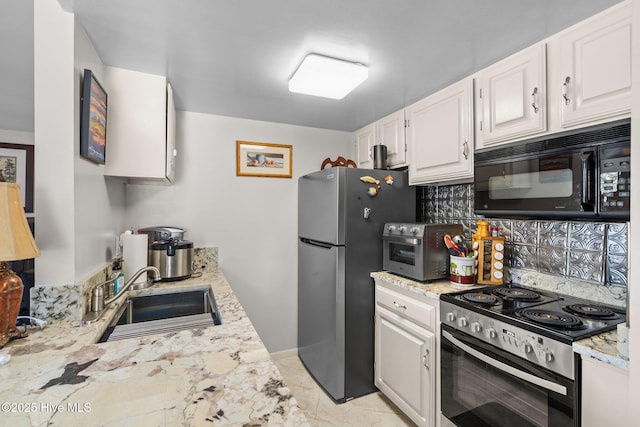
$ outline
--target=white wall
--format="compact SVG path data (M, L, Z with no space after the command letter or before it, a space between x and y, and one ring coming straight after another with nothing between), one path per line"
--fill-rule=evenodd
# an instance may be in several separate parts
M354 157L350 133L186 112L177 112L177 141L178 145L177 178L175 185L168 187L127 185L127 226L137 228L145 226L172 225L187 229L186 239L193 241L195 247L214 246L219 248L219 263L230 284L270 352L274 352L297 347L297 177L319 169L323 160L328 157L334 159L340 155L350 159ZM293 145L293 179L236 177L236 140L240 140Z
M34 3L34 75L35 193L36 241L42 253L35 263L35 285L47 284L54 285L75 283L100 267L110 258L115 236L124 225L124 184L105 180L102 167L79 158L80 85L84 68L92 68L100 80L103 65L89 39L79 23L75 22L74 15L63 11L56 0L39 0Z
M74 16L61 10L60 5L54 0L34 1L34 120L35 150L34 197L36 221L36 241L42 254L35 262L36 284L73 283L74 267L74 172L74 57Z
M21 144L34 145L34 132L19 131L0 129L0 142L6 143Z
M80 157L79 152L80 141L81 91L84 68L91 69L100 83L104 82L104 66L83 27L76 21L75 29L74 110L74 183L75 205L74 215L75 229L75 280L81 280L95 272L96 268L115 256L115 236L124 228L125 208L125 186L124 182L104 176L104 166L93 163ZM104 87L107 92L110 88Z

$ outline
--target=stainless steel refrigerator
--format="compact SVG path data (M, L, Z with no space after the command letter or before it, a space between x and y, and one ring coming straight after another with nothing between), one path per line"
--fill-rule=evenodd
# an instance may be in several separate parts
M309 372L334 400L341 403L356 397L376 391L373 380L374 334L374 283L369 273L382 269L382 233L385 222L414 222L416 215L415 187L409 187L406 172L337 167L299 177L298 199L298 355ZM380 183L363 182L360 177L373 177ZM384 180L389 176L394 180L390 185Z

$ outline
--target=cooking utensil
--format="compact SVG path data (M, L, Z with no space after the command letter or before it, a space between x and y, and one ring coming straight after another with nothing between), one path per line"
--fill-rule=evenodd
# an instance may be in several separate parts
M464 239L459 235L455 235L452 239L463 256L467 256L469 255L469 251L464 242Z
M450 251L450 253L453 249L454 253L453 252L452 255L457 256L465 256L463 251L461 251L459 247L457 245L453 240L450 235L446 234L444 236L444 241L445 245Z

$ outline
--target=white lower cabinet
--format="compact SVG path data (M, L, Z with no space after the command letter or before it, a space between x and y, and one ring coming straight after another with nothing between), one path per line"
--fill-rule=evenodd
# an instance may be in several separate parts
M375 385L410 418L419 426L436 426L436 390L438 366L437 347L437 321L438 301L417 295L409 297L408 292L376 279L375 339Z
M606 426L610 427L634 425L629 416L629 372L625 370L591 358L582 356L581 408L581 419L583 427L599 427Z

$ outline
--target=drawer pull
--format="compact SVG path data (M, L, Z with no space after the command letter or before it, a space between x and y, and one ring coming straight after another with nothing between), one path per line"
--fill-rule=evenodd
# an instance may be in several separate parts
M406 310L407 308L407 306L402 304L400 304L395 301L393 301L393 305L397 308L399 309Z

